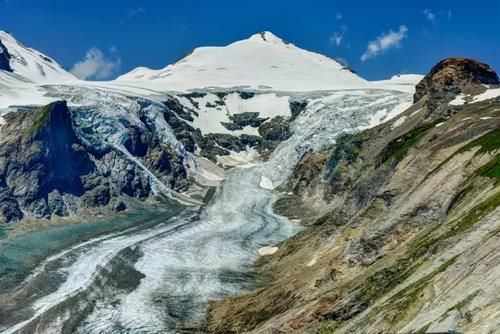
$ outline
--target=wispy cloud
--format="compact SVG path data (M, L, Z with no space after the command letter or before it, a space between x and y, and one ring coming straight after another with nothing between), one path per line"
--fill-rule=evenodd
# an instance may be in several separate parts
M377 39L369 42L366 51L362 54L361 59L363 62L371 58L374 58L392 48L399 47L403 39L407 37L408 28L405 25L400 26L398 31L389 31L389 33L380 35Z
M424 9L422 12L426 19L431 22L434 23L437 17L437 15L435 13L428 9Z
M147 11L141 6L135 9L132 9L128 11L128 16L126 16L130 19L134 17L139 14L144 13Z
M344 25L340 27L340 32L335 32L329 37L329 41L331 45L340 46L344 38L344 36L348 29L346 25Z
M341 20L343 16L341 13L336 13L336 20Z
M340 46L343 38L343 35L337 32L334 32L329 38L331 44L333 45Z
M106 58L102 51L95 47L91 47L86 53L82 60L74 64L74 65L70 72L80 79L94 79L101 80L108 79L119 71L121 66L121 59L119 58L113 60Z
M425 19L434 24L439 20L437 19L444 17L448 19L449 21L452 17L452 11L449 9L445 11L436 12L430 9L426 9L422 10L422 12L423 16L424 14Z

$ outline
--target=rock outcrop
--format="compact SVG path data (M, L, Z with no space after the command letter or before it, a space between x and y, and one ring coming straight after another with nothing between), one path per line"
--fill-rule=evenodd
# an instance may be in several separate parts
M10 59L11 57L7 49L4 44L0 41L0 70L6 71L8 72L12 72L12 70L10 66Z
M198 154L216 163L218 156L228 155L232 152L239 152L250 147L255 149L264 156L272 152L277 145L291 136L290 123L307 107L307 101L289 101L290 116L261 117L260 112L242 112L229 114L224 99L230 94L237 94L243 100L251 100L259 94L251 92L223 92L213 92L218 99L203 106L199 106L199 99L205 98L212 93L192 93L169 97L164 103L167 108L164 118L174 132L176 137L185 147L187 151L194 152L199 148ZM219 122L226 129L231 133L210 133L202 134L201 130L191 125L195 117L199 117L199 113L212 112L221 112L227 113L228 122ZM246 128L254 128L259 135L251 135L237 132ZM180 99L187 99L193 107L189 107L179 102Z
M22 210L32 212L36 218L48 218L51 213L62 214L68 211L59 193L64 193L80 197L85 191L84 179L80 178L88 175L95 169L95 165L88 154L79 142L72 128L70 113L64 102L56 102L32 112L27 110L5 115L6 123L1 129L2 137L0 147L0 184L3 194L2 204L6 200L17 203L7 211L4 209L0 220L9 221L19 219L24 216Z
M470 100L476 95L485 92L487 88L499 84L498 76L488 65L471 59L463 58L449 58L440 62L435 66L431 70L416 86L416 91L414 95L414 102L419 103L424 111L426 117L425 122L430 123L434 122L440 119L447 119L456 113L460 109L448 104L460 94L465 96L465 100Z
M443 60L433 67L429 73L417 84L414 96L415 103L427 95L431 98L445 103L447 99L452 99L457 95L461 93L467 93L485 89L481 85L496 85L500 83L496 72L491 69L489 65L471 59L463 58L448 58Z
M59 101L40 108L20 110L4 116L5 124L0 127L0 221L9 222L31 217L36 218L49 218L53 215L66 216L99 207L117 207L116 211L123 211L123 205L113 204L122 196L145 198L152 194L153 180L121 151L114 149L98 150L83 143L75 132L71 112L64 101ZM165 144L150 130L131 126L127 137L123 145L131 154L141 160L161 183L173 189L182 189L187 183L187 177L182 158L172 148Z

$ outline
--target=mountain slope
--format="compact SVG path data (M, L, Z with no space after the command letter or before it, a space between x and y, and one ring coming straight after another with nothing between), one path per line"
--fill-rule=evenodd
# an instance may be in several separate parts
M36 50L26 47L15 39L11 34L0 30L0 116L2 113L2 108L6 108L13 105L43 105L54 101L58 99L46 97L46 91L42 85L51 84L75 83L79 80L61 67L56 61Z
M306 154L295 170L275 208L290 217L300 219L310 226L304 232L281 244L275 254L261 258L255 272L271 279L272 283L245 295L230 298L213 304L207 328L216 333L322 333L446 332L452 330L468 333L492 332L500 325L496 316L500 310L497 297L499 268L500 191L499 157L500 151L500 98L457 106L449 104L456 95L487 90L484 85L498 84L498 77L487 66L468 59L451 59L444 68L438 64L419 87L415 96L416 104L393 120L358 134L344 136L333 146L322 152Z
M3 48L0 45L0 54L3 54L3 59L7 60L3 66L4 68L0 65L0 70L8 69L4 71L0 71L0 75L4 75L8 72L20 77L19 79L35 83L55 83L76 80L74 76L65 70L52 59L36 50L26 47L16 40L13 36L6 32L0 30L0 42Z
M70 111L65 102L56 102L40 108L27 108L5 115L5 124L0 126L0 222L10 222L25 219L38 219L59 216L82 215L96 210L100 207L108 207L112 211L116 209L121 198L128 197L144 199L152 195L156 187L161 186L177 190L186 186L186 171L184 167L184 157L181 152L176 152L170 143L164 143L152 128L147 117L143 117L144 123L130 124L123 129L123 138L119 146L105 140L106 136L99 136L99 129L94 133L77 124L85 118L85 111ZM113 122L108 118L108 129Z
M140 81L129 85L112 82L93 83L80 81L50 84L25 83L27 87L33 87L47 99L65 100L44 106L13 106L4 111L0 132L0 220L8 222L22 221L8 226L7 238L0 240L0 306L0 328L8 333L33 331L91 333L114 332L192 332L204 315L208 301L229 294L235 294L254 283L247 272L263 247L286 239L301 229L300 225L275 215L271 207L275 194L272 189L286 179L304 153L329 147L340 134L371 127L398 114L413 100L407 84L403 90L375 89L363 82L354 90L341 90L336 78L332 90L317 92L285 92L220 88L186 93L166 92L165 88L147 89ZM132 216L138 216L142 226L117 233L102 232L88 221L99 217L99 225L120 225ZM211 202L200 208L161 201L161 212L152 220L141 210L165 195L197 206L206 200ZM35 102L31 96L20 94L16 104L28 105ZM86 242L79 235L87 229L99 239ZM332 61L332 77L345 71ZM185 212L167 221L165 212ZM244 56L250 60L254 49L245 47ZM289 75L301 79L302 71L295 71ZM71 237L60 237L59 226ZM273 79L289 79L282 72ZM307 65L309 57L295 58ZM26 225L35 233L24 233ZM251 45L270 41L251 41ZM40 240L37 231L47 236ZM292 55L303 52L293 49ZM18 238L9 231L18 231ZM246 168L231 168L240 164ZM248 73L249 80L256 74Z

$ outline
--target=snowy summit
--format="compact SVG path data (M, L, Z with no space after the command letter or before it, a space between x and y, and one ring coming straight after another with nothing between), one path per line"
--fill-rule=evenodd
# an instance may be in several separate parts
M154 70L141 67L119 77L116 81L122 83L129 82L154 89L165 90L182 90L199 89L212 87L225 88L230 88L234 87L283 91L304 91L327 90L358 87L366 82L345 66L334 60L323 55L301 49L290 43L284 41L270 32L264 32L253 35L247 39L235 42L227 46L219 47L203 47L197 48L190 54L176 63L159 70Z
M0 71L0 75L10 72L18 79L35 83L48 83L69 81L76 80L74 76L62 68L59 64L49 57L34 49L26 47L19 42L10 34L0 30L0 53L9 60L10 71ZM1 76L2 80L7 80Z

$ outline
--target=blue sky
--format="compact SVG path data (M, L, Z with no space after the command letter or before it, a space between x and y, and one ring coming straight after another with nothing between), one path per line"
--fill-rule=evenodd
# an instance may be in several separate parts
M500 72L500 0L410 1L397 0L387 1L323 1L319 0L299 1L235 1L220 1L84 0L0 0L0 29L10 31L24 44L35 48L54 58L66 68L71 69L78 63L94 62L95 72L81 65L82 75L94 79L112 78L139 66L161 68L175 61L194 47L224 45L245 38L259 31L268 30L300 47L343 59L363 77L371 80L385 78L398 73L425 73L442 58L452 56L465 56L484 61Z

